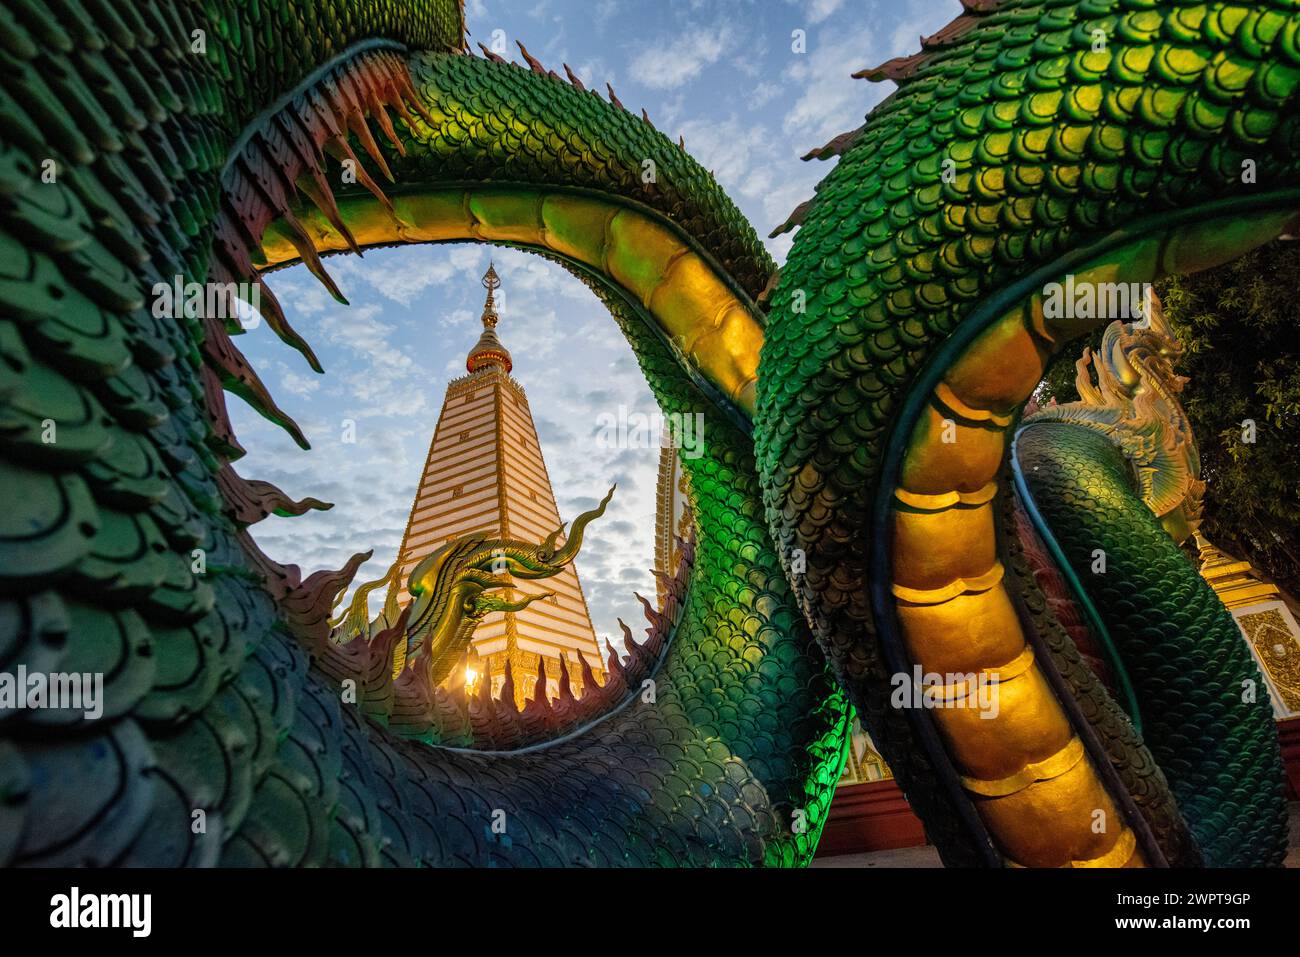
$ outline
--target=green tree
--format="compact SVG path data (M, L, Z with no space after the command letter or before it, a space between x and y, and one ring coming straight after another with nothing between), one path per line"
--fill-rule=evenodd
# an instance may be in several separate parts
M1217 269L1165 281L1158 287L1168 320L1186 350L1177 370L1189 379L1181 397L1197 439L1207 488L1203 530L1220 547L1250 563L1292 595L1300 595L1300 372L1300 243L1278 240ZM1098 345L1100 330L1087 340L1073 344L1050 365L1039 391L1040 402L1077 400L1074 363L1085 344Z

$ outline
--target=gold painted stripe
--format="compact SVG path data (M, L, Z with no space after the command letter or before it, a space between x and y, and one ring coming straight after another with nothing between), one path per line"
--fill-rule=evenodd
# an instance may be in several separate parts
M1066 746L1056 753L1040 761L1027 765L1017 773L1001 779L990 781L962 776L961 781L966 790L984 797L1003 797L1020 791L1038 782L1052 779L1064 774L1085 758L1085 752L1081 739L1075 735Z
M998 483L992 480L984 486L972 492L953 491L935 494L926 494L912 492L900 486L895 490L894 497L901 504L920 511L942 511L957 505L979 506L995 498L998 490Z
M948 683L927 685L913 683L917 693L936 695L945 702L953 702L976 692L980 684L995 685L1010 681L1025 673L1034 665L1035 659L1032 647L1026 644L1020 653L1006 664L992 668L984 668L970 677Z
M692 253L689 248L683 245L669 257L662 270L660 281L646 290L642 300L643 307L648 311L652 311L651 302L656 292L664 286L672 283L675 278L675 273L680 263L688 261Z
M708 336L717 330L725 313L730 309L733 303L729 300L724 300L716 306L711 316L703 321L698 321L691 326L688 331L680 336L679 347L683 353L694 360L696 356L697 345ZM661 286L668 284L666 280Z
M1002 428L1009 426L1014 419L1014 414L1000 415L989 410L977 409L968 405L960 399L956 395L946 382L941 381L935 388L934 393L935 399L955 415L973 422L990 422L995 425Z
M1068 868L1118 868L1126 866L1137 854L1138 860L1142 862L1141 853L1137 853L1136 834L1128 828L1124 828L1112 849L1098 858L1082 861L1072 861L1062 866ZM1026 866L1009 858L1004 857L1005 866L1014 869L1027 869Z
M729 396L732 401L742 408L753 408L756 392L757 374L750 374L741 380Z
M1072 861L1070 866L1074 868L1115 868L1122 867L1128 864L1137 849L1136 835L1132 830L1126 827L1121 832L1115 844L1111 850L1097 858L1079 861Z
M987 680L995 682L1006 682L1018 677L1030 669L1035 664L1035 656L1032 646L1026 644L1022 651L1013 659L1005 664L997 667L982 669Z
M986 591L999 583L1003 579L1004 569L1000 562L995 562L989 571L974 578L959 578L937 589L914 589L894 583L891 587L892 592L896 598L916 604L925 605L941 604L968 592L979 592Z

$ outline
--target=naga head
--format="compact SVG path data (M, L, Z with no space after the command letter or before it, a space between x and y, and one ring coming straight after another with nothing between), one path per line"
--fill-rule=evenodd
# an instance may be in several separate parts
M1133 467L1142 499L1179 544L1193 535L1200 524L1205 484L1200 477L1199 455L1189 419L1177 398L1187 379L1175 373L1174 364L1184 351L1165 318L1160 298L1148 289L1143 318L1134 322L1113 321L1106 329L1096 354L1088 347L1076 363L1076 386L1081 400L1044 408L1024 421L1060 421L1086 426L1111 437Z
M509 539L493 539L481 533L468 534L447 542L418 564L409 576L408 589L413 596L407 629L409 649L419 667L423 661L433 668L433 682L441 681L467 647L475 627L491 612L516 612L555 593L546 591L514 597L500 592L514 588L516 580L539 580L554 577L575 559L580 549L584 530L591 521L603 515L614 491L612 487L596 508L580 514L573 522L573 529L562 547L555 549L564 528L563 524L540 545Z

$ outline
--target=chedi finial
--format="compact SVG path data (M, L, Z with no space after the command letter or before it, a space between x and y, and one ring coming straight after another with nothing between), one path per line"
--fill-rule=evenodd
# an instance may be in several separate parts
M491 366L502 368L508 374L512 368L512 360L509 352L498 339L495 328L499 320L495 299L495 291L501 287L501 281L494 267L494 263L490 262L487 272L483 276L482 283L487 291L482 315L483 333L467 358L466 368L472 374L480 369Z
M499 277L494 268L494 262L490 261L488 269L481 280L487 291L482 317L482 323L487 329L495 328L499 319L496 309L494 294L496 289L500 288L501 282Z

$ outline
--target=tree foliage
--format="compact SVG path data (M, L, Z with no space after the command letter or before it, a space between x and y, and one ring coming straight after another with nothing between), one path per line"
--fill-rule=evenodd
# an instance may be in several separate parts
M1204 533L1224 550L1250 562L1292 595L1300 595L1300 395L1300 242L1275 241L1222 267L1165 281L1159 288L1169 322L1186 349L1177 371L1189 379L1181 396L1199 445L1203 477L1207 483ZM1098 345L1100 330L1087 341L1075 343L1053 361L1039 390L1040 401L1076 401L1074 363L1085 344Z

